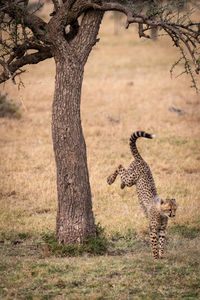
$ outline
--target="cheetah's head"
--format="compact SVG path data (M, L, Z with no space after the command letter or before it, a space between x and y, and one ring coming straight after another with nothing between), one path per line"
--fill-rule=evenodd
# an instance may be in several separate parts
M175 217L176 212L177 208L176 199L164 199L166 200L161 199L160 207L162 214L168 217L168 218L172 218Z

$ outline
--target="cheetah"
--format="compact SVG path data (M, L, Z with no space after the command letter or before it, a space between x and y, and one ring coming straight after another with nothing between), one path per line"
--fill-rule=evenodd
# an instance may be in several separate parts
M160 258L161 260L163 257L164 247L166 235L166 231L168 220L168 218L172 218L175 217L177 206L175 199L163 199L158 195L152 174L149 166L144 160L138 151L136 144L136 140L141 137L151 139L155 136L143 131L136 131L131 135L130 140L130 147L134 160L126 170L121 164L107 179L107 183L111 185L119 174L121 178L121 189L125 188L125 186L132 187L130 186L136 185L136 189L140 205L145 215L149 219L150 237L153 257L156 259Z

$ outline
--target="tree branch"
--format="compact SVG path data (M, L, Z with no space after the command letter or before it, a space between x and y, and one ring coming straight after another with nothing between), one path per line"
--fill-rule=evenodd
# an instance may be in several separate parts
M36 64L48 58L51 58L52 56L51 52L49 47L43 47L43 50L39 51L35 53L27 54L24 56L23 56L9 64L9 65L4 62L1 59L0 64L3 66L4 70L0 75L0 83L2 83L9 79L10 78L14 78L16 75L16 71L20 69L22 67L28 64Z
M140 37L150 38L143 32L146 31L153 27L159 27L163 29L169 35L176 46L178 47L181 54L181 58L185 60L185 69L186 73L189 73L194 86L197 91L197 86L193 75L189 60L183 48L187 48L189 55L193 62L195 66L195 72L199 75L200 67L200 54L197 46L200 42L200 24L198 23L191 22L188 17L188 24L183 24L185 18L177 16L177 23L171 22L174 18L176 14L169 10L167 4L163 7L159 7L159 9L152 12L150 16L144 15L138 15L127 5L114 2L101 1L101 4L91 3L91 8L95 9L107 11L108 10L115 10L119 11L123 13L127 16L126 27L127 29L131 23L137 23L139 27L138 28L138 32ZM147 25L147 28L143 29L143 25ZM166 16L163 16L165 12L166 12ZM195 31L194 26L197 26Z
M99 10L108 11L118 11L124 13L127 17L127 21L126 28L128 28L128 25L127 25L129 21L133 16L133 11L127 6L123 4L123 5L119 3L111 2L105 3L107 2L102 2L101 4L91 3L91 8Z
M86 61L90 52L91 52L92 48L96 43L98 40L96 39L104 12L91 9L85 12L82 19L78 33L70 43L69 46L71 46L76 52L76 44L81 45L78 50L78 56L81 57L80 63L85 64ZM99 26L94 26L94 24L99 24Z
M24 26L28 27L32 31L35 36L44 41L46 32L46 27L47 23L37 16L33 14L31 14L27 11L26 7L24 8L12 2L4 0L1 0L0 4L0 8L1 12L6 13L11 19L15 19L18 22Z

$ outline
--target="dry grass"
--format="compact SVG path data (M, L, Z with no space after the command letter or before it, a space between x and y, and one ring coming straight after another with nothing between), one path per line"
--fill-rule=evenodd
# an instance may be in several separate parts
M101 40L92 53L86 66L82 98L82 119L88 152L88 160L94 208L96 219L106 226L108 232L125 230L131 226L138 230L143 229L144 220L137 201L135 188L120 191L119 182L110 187L106 183L106 178L119 163L127 166L132 158L130 154L128 143L129 136L134 130L141 129L154 133L157 137L152 141L143 140L138 142L141 153L150 165L159 191L163 197L170 196L176 196L179 204L177 222L190 221L198 217L200 184L199 175L200 171L199 106L199 97L190 87L189 78L183 76L178 79L171 80L169 70L177 55L176 49L172 47L167 39L156 42L141 40L136 36L134 26L128 31L122 30L119 36L113 36L113 24L107 16L100 32ZM8 230L22 230L22 228L32 232L40 232L46 228L53 230L55 226L56 202L55 166L52 148L51 135L51 105L53 96L55 68L53 60L49 60L37 66L30 66L27 73L24 77L25 89L18 90L12 83L7 83L5 87L1 86L2 92L8 92L10 97L22 102L23 116L20 120L13 120L1 119L1 166L2 178L0 188L2 198L1 203L2 215L1 226L8 226ZM171 104L186 111L185 115L179 116L167 109Z
M176 197L179 205L175 224L194 226L199 222L200 160L200 98L190 86L190 77L183 77L171 80L169 70L178 55L175 48L170 45L169 39L163 39L155 43L151 41L141 40L136 36L136 31L134 25L127 31L122 30L119 36L113 36L113 23L108 14L103 23L100 34L101 40L92 53L86 66L82 97L82 122L87 145L88 159L93 202L93 207L97 222L106 227L107 234L112 235L117 232L123 235L130 230L140 233L146 232L148 228L138 203L135 188L120 190L119 180L111 186L106 185L106 178L120 162L127 167L132 159L128 144L129 137L132 132L140 129L156 134L156 139L139 141L138 146L143 156L151 167L159 193L164 197ZM18 100L22 103L22 116L21 120L0 119L0 141L1 145L0 152L1 175L0 190L1 202L0 206L1 214L0 229L5 235L21 233L26 233L35 239L43 232L53 231L55 227L57 201L56 196L56 182L55 167L51 137L51 105L53 96L55 69L53 60L49 60L37 66L30 66L23 78L25 89L19 90L9 82L0 88L3 93L8 92L10 98ZM187 112L180 116L168 110L171 104ZM93 289L90 295L92 299L106 299L97 297L102 291ZM176 259L176 252L179 246L174 242L171 259ZM88 260L82 272L90 273L90 264ZM116 284L114 275L110 277L108 284ZM123 295L124 288L116 291L115 295ZM121 280L122 288L125 278L125 270ZM198 252L191 241L189 246ZM130 299L127 294L119 299ZM143 263L147 262L150 249ZM78 299L76 292L71 299ZM120 262L120 270L123 270L123 262ZM86 259L79 262L82 267ZM129 273L128 281L130 286L131 278ZM112 257L110 265L115 264ZM183 247L187 252L187 243ZM30 276L30 270L24 269ZM139 273L143 271L136 266ZM93 280L97 284L96 276ZM105 279L105 275L100 278Z

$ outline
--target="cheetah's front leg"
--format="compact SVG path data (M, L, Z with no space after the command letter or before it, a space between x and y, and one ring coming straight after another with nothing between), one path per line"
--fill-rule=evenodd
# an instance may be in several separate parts
M115 181L118 174L120 174L120 176L123 169L123 172L126 172L125 167L124 169L122 165L119 165L118 167L113 174L110 175L107 179L107 183L110 185ZM126 185L125 182L124 183L121 175L122 184L121 182L121 188L122 190L125 186Z
M114 180L115 181L118 174L119 174L118 171L118 167L114 172L113 174L112 172L112 174L108 176L107 181L107 182L110 186L113 182L114 184Z
M152 252L154 259L158 259L159 258L158 247L158 231L156 227L154 226L150 226L150 235L152 250Z
M166 237L166 229L168 221L168 218L166 217L162 217L161 220L161 225L158 233L159 243L159 256L162 260L163 256L165 243Z

